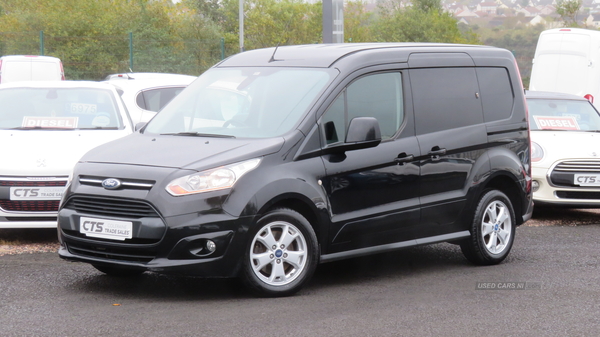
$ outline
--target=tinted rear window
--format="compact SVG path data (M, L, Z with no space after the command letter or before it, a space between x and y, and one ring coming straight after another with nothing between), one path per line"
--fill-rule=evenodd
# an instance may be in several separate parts
M414 106L417 134L423 134L483 123L483 118L481 101L476 95L479 91L476 78L475 69L470 67L463 68L442 68L414 69L410 70L410 76Z
M480 90L480 94L484 110L484 118L486 122L501 120L510 118L514 102L514 93L512 88L507 70L504 68L477 68L477 74Z

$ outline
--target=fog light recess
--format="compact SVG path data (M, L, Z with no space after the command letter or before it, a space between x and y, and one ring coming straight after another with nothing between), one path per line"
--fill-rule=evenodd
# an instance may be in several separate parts
M537 180L533 180L532 183L532 188L533 192L535 192L539 190L540 186L539 182Z

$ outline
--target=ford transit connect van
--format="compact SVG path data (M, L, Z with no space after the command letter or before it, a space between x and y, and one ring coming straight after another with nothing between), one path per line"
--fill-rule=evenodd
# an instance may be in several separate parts
M443 44L398 44L345 44L290 46L249 51L228 58L200 76L147 124L141 131L88 152L76 166L61 203L59 218L60 257L68 260L85 262L110 275L135 275L146 271L214 277L240 277L246 286L263 296L285 296L297 292L311 277L317 264L430 243L445 242L458 243L467 259L476 264L491 265L505 260L513 244L516 228L532 216L530 143L523 90L513 55L507 50L490 47Z
M21 81L44 81L65 80L64 72L61 60L59 58L47 56L23 55L0 56L0 84Z

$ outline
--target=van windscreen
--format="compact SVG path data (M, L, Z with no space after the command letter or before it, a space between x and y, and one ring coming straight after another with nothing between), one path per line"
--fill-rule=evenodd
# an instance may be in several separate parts
M188 134L192 133L236 137L262 138L278 136L290 130L303 117L326 86L337 75L337 70L314 68L282 68L272 67L266 68L244 67L242 68L215 68L206 72L164 108L148 125L144 132L160 134Z

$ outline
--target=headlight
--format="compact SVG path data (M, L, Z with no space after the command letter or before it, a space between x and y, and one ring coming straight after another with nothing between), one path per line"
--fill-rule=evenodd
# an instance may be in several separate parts
M544 155L544 152L541 146L538 144L532 141L531 144L531 158L532 162L537 162L543 159Z
M174 196L179 196L206 192L229 188L233 186L238 179L246 173L257 167L260 162L259 158L250 160L196 173L176 179L169 183L166 188L167 192Z

